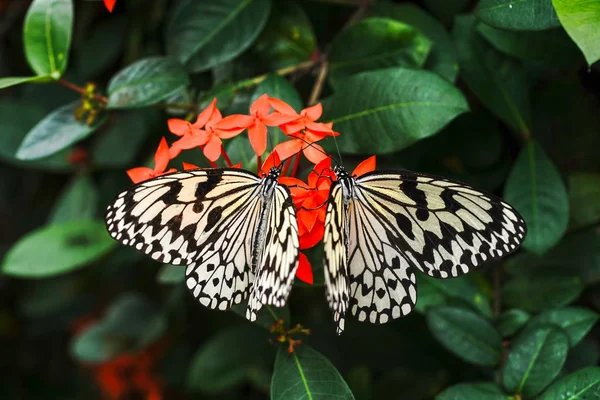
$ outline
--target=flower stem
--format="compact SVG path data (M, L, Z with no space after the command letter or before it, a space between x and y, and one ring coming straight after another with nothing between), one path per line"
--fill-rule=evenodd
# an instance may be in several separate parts
M66 80L61 78L57 82L61 85L81 94L81 95L85 96L89 96L90 94L86 89ZM95 94L93 94L93 98L102 102L106 104L108 101L107 97L101 95Z
M314 84L308 101L308 105L312 105L316 104L318 100L324 86L328 70L328 62L324 59L321 64L317 78Z
M260 173L262 165L262 159L261 155L257 155L257 173Z
M292 157L291 157L287 159L282 172L282 176L286 176L290 166L291 165Z
M295 155L295 159L291 175L292 177L296 177L297 172L298 170L300 158L300 154L302 153L298 153Z
M221 152L226 163L228 167L232 167L233 165L228 155L227 154L225 149L223 145L221 147Z

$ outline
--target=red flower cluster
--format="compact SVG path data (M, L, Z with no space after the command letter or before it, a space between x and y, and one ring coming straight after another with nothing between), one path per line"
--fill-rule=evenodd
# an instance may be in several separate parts
M225 165L229 167L242 167L241 163L234 165L228 156L223 145L223 141L234 137L247 130L250 143L257 157L260 174L267 174L271 166L279 166L282 160L286 160L279 182L290 187L297 214L301 250L311 248L323 238L327 199L332 181L336 179L331 167L331 160L317 142L328 136L340 135L332 129L332 123L323 123L317 122L322 113L321 103L305 109L299 113L282 100L272 98L265 94L257 99L250 107L250 115L235 114L224 118L216 106L216 99L198 115L194 123L180 119L168 119L169 131L179 137L170 147L163 137L155 154L155 168L139 167L131 169L127 172L132 181L137 183L175 170L166 170L169 161L176 157L184 150L200 148L213 168L219 167L217 161L222 157ZM267 148L268 127L280 127L290 140L277 144L264 163L260 162ZM297 277L307 283L313 283L312 269L306 256L301 252ZM309 174L307 183L296 178L301 155L316 166ZM355 172L360 174L374 169L375 160L373 156L361 164ZM197 169L196 165L184 163L184 169Z

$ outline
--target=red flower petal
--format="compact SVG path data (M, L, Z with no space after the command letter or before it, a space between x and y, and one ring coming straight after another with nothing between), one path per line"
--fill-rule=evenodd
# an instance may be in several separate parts
M118 0L104 0L104 4L108 11L112 13L113 10L116 2Z
M281 160L279 154L275 149L267 158L264 162L261 168L261 170L262 174L267 175L269 174L271 168L275 167L279 167L281 163Z
M308 182L311 187L317 188L320 182L320 177L327 176L332 172L331 167L331 157L326 157L315 165L315 166L308 176Z
M302 221L308 231L312 231L317 221L318 214L316 211L318 210L308 210L301 208L296 212L297 219ZM314 205L314 203L310 205Z
M313 247L323 239L324 231L324 224L319 220L314 226L312 230L299 237L299 242L301 250Z
M212 115L216 108L216 104L217 100L218 99L214 98L210 105L203 110L198 116L196 121L193 125L198 128L203 128L211 118Z
M209 134L205 131L201 130L199 134L191 135L185 135L180 139L173 143L171 150L171 155L175 154L175 156L178 155L181 150L186 150L205 145L209 139ZM174 158L172 155L170 159Z
M165 138L163 136L156 151L154 158L155 165L154 170L155 173L159 173L163 172L166 168L170 159L169 154L169 147Z
M182 163L184 170L192 170L199 169L201 168L195 165L190 163L182 162Z
M268 126L277 126L289 123L299 118L298 116L282 114L277 112L263 117L261 119L264 124Z
M266 126L262 123L257 121L254 125L250 126L248 130L249 140L254 151L256 155L261 155L265 152L267 145L267 137L268 131Z
M236 164L231 166L231 168L238 168L238 169L242 168L242 162L240 162Z
M313 142L310 146L306 146L303 151L306 158L312 163L317 164L323 160L328 157L322 148L322 147L314 143Z
M304 253L300 252L299 255L299 262L298 267L296 273L296 277L302 281L308 284L313 284L313 274L311 265L308 259Z
M311 121L316 121L322 114L322 107L321 103L319 103L311 107L306 108L302 110L301 115L305 116Z
M272 108L276 111L282 114L294 116L298 117L300 116L290 105L279 99L275 98L269 97L268 101Z
M298 153L302 150L303 142L299 140L291 140L280 143L275 147L274 152L276 151L281 159L284 160Z
M168 123L168 128L170 132L176 135L181 136L192 133L192 125L190 122L180 119L172 118L167 121Z
M153 177L153 170L147 167L138 167L127 170L127 174L133 183L136 184L149 179Z
M360 176L365 174L366 173L374 171L376 167L376 156L374 155L363 161L353 170L352 175L353 176Z
M218 129L225 130L229 130L239 128L247 128L254 123L254 117L246 115L239 114L235 114L226 117L217 122L216 127Z
M206 145L203 150L204 154L208 160L214 162L220 157L222 149L222 141L217 135L213 135Z
M240 134L245 128L238 128L236 129L227 130L215 129L215 132L214 130L215 135L222 139L227 139L232 138Z
M280 127L287 135L300 137L301 136L297 134L305 129L305 124L303 120L304 119L298 119L291 122L284 124Z
M271 107L269 103L269 96L266 94L264 94L254 101L250 107L250 112L252 116L265 117L269 112Z

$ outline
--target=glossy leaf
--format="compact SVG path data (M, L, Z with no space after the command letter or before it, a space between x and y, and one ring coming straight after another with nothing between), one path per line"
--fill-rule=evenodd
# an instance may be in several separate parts
M563 29L554 29L543 31L536 31L520 32L503 30L484 24L477 24L477 31L495 48L501 52L523 60L534 61L546 64L569 67L567 66L571 66L575 67L581 64L583 60L578 49Z
M559 379L555 382L540 396L540 400L586 400L596 398L600 390L600 367L592 366L572 373Z
M42 158L55 153L85 138L91 134L106 121L106 117L98 117L91 126L86 124L82 121L76 120L74 116L75 110L79 103L78 102L65 105L61 107L49 114L32 128L25 137L16 153L17 158L23 160L33 160Z
M59 79L66 68L69 55L69 51L73 26L73 4L71 0L34 0L29 7L24 24L24 39L25 53L29 64L38 76L50 76L54 79Z
M568 307L570 308L550 309L532 318L528 324L527 329L544 324L551 324L559 326L565 331L569 338L570 346L576 346L594 326L600 317L597 313L589 309L577 307Z
M343 88L324 101L324 115L322 120L334 122L336 131L344 132L344 140L337 141L342 152L360 154L382 154L400 150L417 141L436 133L453 119L468 110L468 106L461 92L440 77L430 72L397 68L361 73L349 78ZM363 132L371 132L366 137Z
M8 252L4 258L1 269L4 274L25 278L42 278L65 273L84 266L108 253L117 244L107 233L103 222L91 221L72 221L68 223L47 225L22 237Z
M506 364L503 371L503 383L506 390L511 393L521 393L524 397L529 398L538 394L554 380L560 371L565 361L569 347L569 340L567 335L559 328L551 326L541 326L535 329L525 331L515 339L508 354Z
M596 1L574 0L552 0L552 3L562 25L573 40L580 48L590 66L600 59L600 3Z
M471 16L458 16L455 22L453 33L458 53L462 77L470 89L485 106L514 130L526 135L530 132L530 109L525 72L521 64L514 59L503 54L491 47L477 32L477 21Z
M498 386L492 383L460 383L462 384L455 385L445 390L434 398L437 400L506 400L507 396L503 392Z
M293 400L310 399L314 400L339 399L355 399L343 378L327 358L307 345L298 346L290 355L285 347L280 347L276 358L271 385L271 400Z
M570 214L572 228L578 228L594 224L600 221L600 202L596 200L600 199L600 173L588 173L582 172L570 174L568 178Z
M557 244L567 227L569 220L569 205L567 192L559 172L537 142L530 142L521 152L510 174L506 184L504 196L506 201L517 209L526 221L528 233L522 246L538 255L544 253Z
M348 76L361 72L399 66L409 68L420 68L425 62L431 47L431 42L427 37L411 26L388 18L368 18L352 25L343 31L333 40L328 57L329 65L329 78L334 88L343 86Z
M518 309L511 309L502 313L498 318L495 325L503 337L507 337L513 335L524 327L530 319L530 315L526 312L522 310Z
M250 379L254 374L270 370L275 354L275 349L268 341L268 333L251 325L243 325L231 327L214 336L203 344L193 357L187 376L186 389L193 392L199 391L209 393L219 392Z
M476 311L487 317L492 317L492 311L489 298L487 298L481 289L467 276L462 276L455 279L447 280L439 280L423 275L418 277L419 298L416 306L424 310L420 304L423 299L423 286L430 286L438 290L443 296L454 299L459 299L470 305Z
M451 82L455 81L458 71L458 62L456 50L453 42L450 36L443 26L437 20L417 6L409 3L398 4L398 3L378 2L369 7L369 15L393 19L415 27L431 40L433 44L430 50L429 55L425 64L425 68L431 70Z
M0 78L0 89L2 89L24 83L33 82L42 82L48 80L48 76L35 76L31 77L6 77Z
M193 72L200 72L232 59L251 46L262 30L267 21L270 9L270 0L214 0L198 2L191 0L183 0L176 5L167 23L166 33L167 53L177 58L180 62L188 65L188 69Z
M98 204L98 194L93 182L88 174L82 174L77 176L66 186L61 194L56 201L48 222L51 223L59 223L82 220L92 220L95 216Z
M543 30L560 26L558 18L552 4L552 0L481 0L478 4L475 15L484 22L501 29L522 31L523 30Z
M501 337L494 327L482 317L464 308L450 307L439 307L431 310L427 313L427 323L434 337L450 351L465 361L479 365L494 365L499 362L502 352Z
M551 308L565 306L577 299L583 290L583 285L581 280L573 270L572 275L551 273L547 273L534 278L527 276L519 276L508 281L504 286L504 303L510 307L519 307L526 311L533 312Z
M176 61L170 58L158 57L153 57L140 60L120 71L109 81L107 108L135 108L155 104L167 98L189 84L189 78L184 68Z
M278 69L297 64L310 59L317 47L316 38L310 20L300 5L292 1L275 1L267 24L253 46L254 51L261 56L261 62L267 64L271 70Z

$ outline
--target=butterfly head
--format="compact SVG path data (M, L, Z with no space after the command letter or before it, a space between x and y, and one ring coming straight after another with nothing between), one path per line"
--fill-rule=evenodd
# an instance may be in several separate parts
M273 178L277 178L280 176L281 172L281 168L277 167L271 167L269 171L269 172L268 176Z
M338 179L347 178L351 177L349 175L343 166L339 165L336 165L333 170L336 175Z

